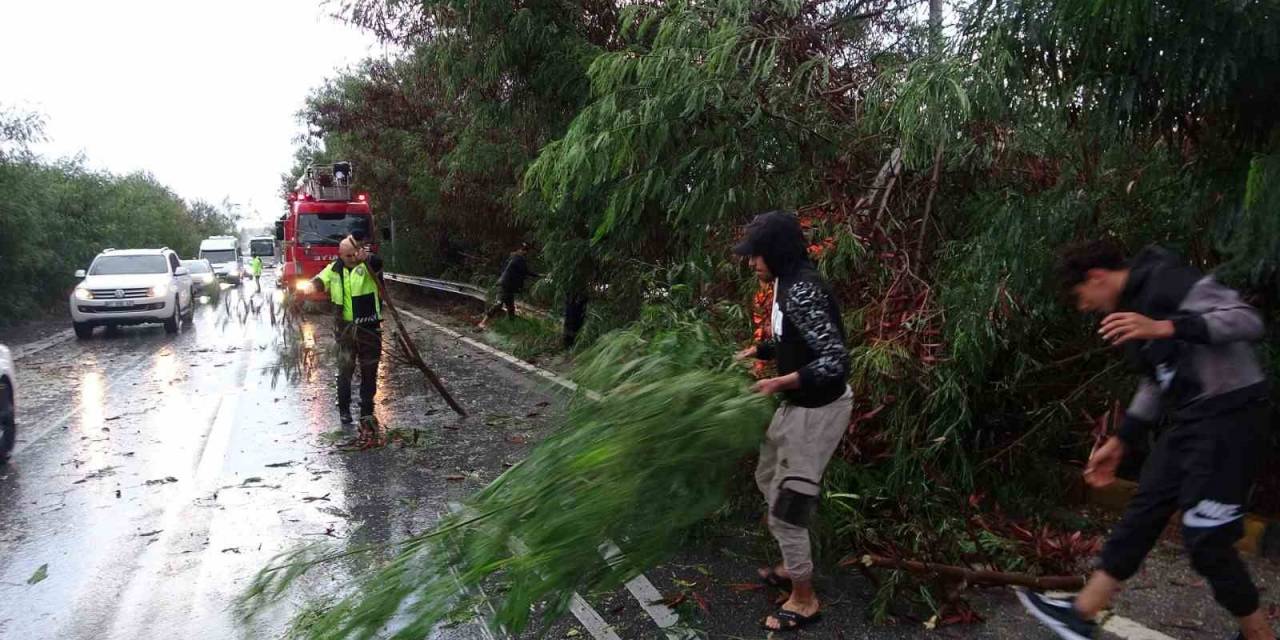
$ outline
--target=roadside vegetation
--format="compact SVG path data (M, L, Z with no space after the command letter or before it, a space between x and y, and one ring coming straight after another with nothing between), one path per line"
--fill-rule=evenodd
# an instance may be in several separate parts
M534 263L550 274L539 293L554 310L572 293L587 292L591 301L584 342L635 322L696 321L739 345L759 330L767 298L727 249L749 216L770 208L795 208L811 231L814 258L839 291L850 331L857 409L828 484L823 552L829 561L866 553L1038 573L1078 571L1097 541L1061 533L1081 524L1050 517L1072 486L1072 468L1116 420L1129 385L1119 360L1101 347L1091 326L1066 308L1052 275L1054 249L1072 240L1110 235L1133 250L1160 242L1244 290L1277 326L1280 253L1280 53L1275 2L1033 0L912 3L826 0L515 3L505 0L356 0L343 4L345 18L376 33L398 54L368 62L315 90L301 115L309 131L297 159L349 158L400 236L391 251L397 270L490 282L512 244L527 238L539 247ZM948 619L963 616L950 588L893 577L884 581L877 614L905 595ZM1275 511L1280 497L1274 478L1264 480L1260 508Z
M193 257L201 239L214 234L234 233L235 221L228 207L198 201L187 203L147 173L117 175L88 168L83 158L44 159L30 152L29 145L42 139L43 122L38 115L7 109L0 103L0 194L0 222L5 230L0 235L0 325L65 310L66 298L75 282L74 271L85 268L103 248L142 248L167 246L185 257Z

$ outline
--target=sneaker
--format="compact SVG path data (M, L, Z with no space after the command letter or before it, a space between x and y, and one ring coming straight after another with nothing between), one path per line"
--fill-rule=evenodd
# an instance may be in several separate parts
M1083 618L1076 612L1073 599L1061 599L1051 598L1039 593L1019 589L1014 592L1022 604L1035 618L1061 638L1068 640L1093 640L1098 624Z

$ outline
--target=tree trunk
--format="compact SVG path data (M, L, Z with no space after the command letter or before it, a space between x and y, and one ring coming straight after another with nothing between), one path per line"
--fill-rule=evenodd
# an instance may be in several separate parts
M943 30L943 0L929 0L929 22L930 52L935 54L940 53L942 44Z

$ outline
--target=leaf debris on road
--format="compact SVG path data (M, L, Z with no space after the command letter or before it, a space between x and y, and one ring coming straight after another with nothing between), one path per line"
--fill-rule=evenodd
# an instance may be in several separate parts
M46 579L48 575L48 565L47 563L40 566L27 581L27 585L34 585Z

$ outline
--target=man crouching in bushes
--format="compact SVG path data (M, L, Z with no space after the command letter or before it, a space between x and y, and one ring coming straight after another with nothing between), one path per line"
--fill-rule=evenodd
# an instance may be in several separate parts
M1271 640L1275 637L1259 604L1259 593L1233 545L1243 534L1244 509L1258 466L1270 413L1268 386L1253 346L1264 334L1261 316L1233 290L1204 275L1159 247L1147 248L1131 260L1107 240L1069 247L1061 256L1062 283L1071 290L1078 311L1105 313L1098 334L1111 345L1123 347L1126 360L1141 378L1119 432L1093 453L1085 470L1085 481L1096 488L1111 484L1126 450L1149 438L1150 430L1163 418L1167 421L1142 469L1138 490L1105 546L1096 571L1076 598L1059 599L1021 591L1017 593L1029 612L1063 639L1095 638L1098 618L1126 580L1135 574L1177 510L1181 510L1182 535L1193 568L1208 581L1217 602L1240 621L1240 640Z
M795 215L777 210L759 215L748 225L746 237L733 251L747 257L761 282L774 282L772 339L738 353L739 359L751 357L776 361L779 376L757 382L753 391L764 394L783 393L783 400L767 432L756 473L757 483L769 506L768 527L780 546L783 565L760 570L760 578L769 585L790 590L790 598L761 625L771 631L794 631L818 621L821 607L812 585L813 568L808 525L816 510L822 474L848 427L852 408L852 394L847 384L848 356L840 310L830 287L808 259L806 239Z

